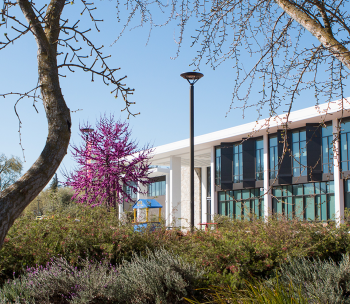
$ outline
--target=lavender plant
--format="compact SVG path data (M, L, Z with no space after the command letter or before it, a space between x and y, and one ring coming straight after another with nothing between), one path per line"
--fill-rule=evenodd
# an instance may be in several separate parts
M81 268L74 267L63 258L55 259L45 267L28 268L27 273L19 278L7 281L0 291L0 303L16 302L21 303L50 303L59 300L63 303L83 304L100 302L105 303L133 303L137 304L150 303L180 303L183 297L189 295L191 290L191 285L203 275L202 271L198 270L195 264L187 263L178 256L161 248L153 253L149 249L146 257L134 255L131 261L124 260L119 266L113 266L105 260L98 262L87 259L83 261Z
M350 266L349 253L343 255L342 259L339 263L335 263L332 259L326 260L302 258L288 258L287 263L282 264L278 276L278 280L283 284L287 285L291 283L295 286L299 286L302 293L308 298L310 303L326 304L330 303L335 304L343 304L350 303ZM274 282L273 278L270 282Z

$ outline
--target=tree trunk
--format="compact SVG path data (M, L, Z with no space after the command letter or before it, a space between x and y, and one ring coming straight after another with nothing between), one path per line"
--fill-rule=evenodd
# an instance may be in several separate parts
M70 111L65 102L60 88L57 64L57 40L60 32L59 19L64 6L64 0L52 0L48 7L45 29L40 24L32 8L31 3L27 0L17 0L18 3L30 26L38 46L38 56L37 54L39 81L43 102L48 122L48 134L45 146L40 156L27 172L15 183L0 193L0 249L2 246L7 232L25 208L41 191L48 183L56 171L67 152L71 132L70 130L71 124Z
M295 6L296 5L288 0L276 0L276 3L292 18L319 40L320 43L335 57L341 62L350 70L350 52L342 43L335 39L332 32L331 26L326 21L324 27L313 19L307 14Z

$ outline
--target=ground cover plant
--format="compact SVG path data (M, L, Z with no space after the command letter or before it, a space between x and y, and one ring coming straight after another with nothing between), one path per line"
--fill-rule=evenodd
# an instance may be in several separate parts
M134 254L131 261L124 260L117 268L104 260L99 263L88 259L82 261L83 267L79 268L73 266L63 258L55 259L45 267L31 268L19 278L6 282L0 290L0 303L6 303L10 302L45 303L132 303L138 304L147 303L183 303L183 296L190 296L191 285L201 277L202 273L195 265L185 262L179 257L162 249L153 252L147 251L147 257L141 257Z
M54 258L62 257L75 267L81 267L81 260L87 258L99 261L107 260L113 265L119 265L124 260L130 261L134 254L147 256L147 250L153 251L163 248L179 256L185 261L196 264L205 270L204 279L193 285L196 289L213 285L218 286L229 286L233 289L241 288L246 280L252 277L261 279L270 277L288 258L303 257L326 259L331 258L335 261L340 261L343 253L349 252L350 237L348 231L349 225L345 224L338 228L331 224L306 222L272 218L266 223L260 220L244 221L234 221L227 218L218 218L219 228L210 231L198 230L186 233L176 230L167 231L165 227L152 232L134 233L132 223L117 220L115 212L109 212L103 207L88 208L73 203L71 207L65 209L58 214L47 214L47 219L35 220L28 216L23 216L16 221L6 238L4 246L0 252L0 273L1 283L25 273L27 267L45 266Z
M341 261L337 263L331 259L326 260L302 258L288 258L287 263L282 264L278 273L278 277L271 280L272 285L278 278L278 281L285 285L289 283L300 287L302 294L309 299L309 303L331 303L336 304L345 303L350 303L350 266L349 253L343 255Z

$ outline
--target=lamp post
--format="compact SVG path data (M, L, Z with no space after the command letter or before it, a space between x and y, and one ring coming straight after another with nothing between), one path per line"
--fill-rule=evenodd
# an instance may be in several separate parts
M188 72L186 73L182 73L180 76L187 80L190 85L190 203L191 215L190 220L191 230L193 230L194 224L194 85L198 80L204 76L202 73L196 72Z
M83 133L84 136L85 134L86 145L86 149L89 149L88 138L88 134L94 131L94 129L92 128L83 128L79 130ZM86 164L89 164L90 159L87 159ZM89 173L88 168L86 174L88 175ZM88 192L88 191L87 187L86 190L86 196Z

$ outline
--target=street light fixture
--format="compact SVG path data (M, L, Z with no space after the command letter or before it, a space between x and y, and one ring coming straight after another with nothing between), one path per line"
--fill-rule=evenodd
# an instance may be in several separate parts
M190 85L190 205L191 215L190 220L191 230L194 226L194 85L198 80L204 76L202 73L196 72L189 72L185 73L182 73L180 76L187 80Z
M79 130L85 135L86 145L86 149L89 149L88 142L88 134L94 131L94 129L92 128L83 128ZM86 164L87 166L91 161L91 159L87 159ZM88 175L89 175L89 171L88 168L86 172L87 174ZM86 186L86 195L88 194L88 190Z

